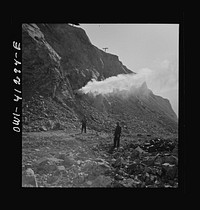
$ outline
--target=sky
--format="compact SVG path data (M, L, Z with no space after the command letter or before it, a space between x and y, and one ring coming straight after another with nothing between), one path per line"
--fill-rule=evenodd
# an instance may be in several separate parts
M128 68L134 72L139 73L144 71L148 72L147 83L148 88L152 90L154 94L159 95L170 100L173 109L178 117L178 63L179 25L177 24L81 24L79 26L85 30L92 44L101 49L108 46L107 52L118 56L120 61Z

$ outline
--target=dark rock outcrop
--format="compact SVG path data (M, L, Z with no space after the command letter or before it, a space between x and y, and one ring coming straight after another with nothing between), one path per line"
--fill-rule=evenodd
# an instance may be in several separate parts
M63 76L68 78L73 89L78 89L86 85L87 82L94 78L97 80L100 80L123 73L132 73L132 71L128 69L121 63L116 55L110 54L103 51L94 46L90 41L84 30L80 28L75 27L65 24L38 24L48 43L52 46L61 58L61 62L63 71Z

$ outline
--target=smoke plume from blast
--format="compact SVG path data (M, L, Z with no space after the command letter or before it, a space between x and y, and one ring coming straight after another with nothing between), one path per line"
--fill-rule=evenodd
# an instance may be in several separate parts
M95 96L99 94L107 94L112 93L116 90L120 91L124 90L127 91L127 96L130 92L132 94L139 87L145 82L150 90L155 94L169 99L175 112L178 116L178 70L177 59L172 60L165 60L158 64L158 66L152 69L146 68L141 69L137 70L137 73L127 74L121 74L116 76L110 77L102 81L93 80L87 83L87 85L78 90L84 93L90 93ZM122 96L125 92L123 91Z
M93 79L93 80L88 82L86 86L83 87L79 90L82 91L84 93L92 93L93 95L102 94L106 94L111 93L115 90L117 89L120 91L125 90L127 91L132 90L133 92L134 88L136 88L140 87L147 79L151 74L152 73L150 69L146 68L140 71L140 73L134 74L136 73L126 74L118 74L120 75L110 77L102 81L97 81Z

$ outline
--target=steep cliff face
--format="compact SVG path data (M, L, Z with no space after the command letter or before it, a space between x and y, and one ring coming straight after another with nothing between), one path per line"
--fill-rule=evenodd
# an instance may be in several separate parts
M34 90L40 91L41 90L47 94L54 94L58 86L67 85L67 89L71 88L74 90L82 87L93 78L97 80L102 80L108 77L117 75L118 74L133 72L126 68L119 60L117 56L104 52L93 45L91 43L84 30L80 28L75 27L65 24L23 24L22 28L23 52L23 79L24 97L31 95ZM45 88L42 86L45 85Z
M22 63L23 61L22 69L23 73L22 77L23 87L22 85L23 93L23 98L25 99L29 98L37 92L47 96L54 96L57 88L61 86L66 86L65 91L71 91L71 87L67 78L64 80L62 67L60 63L61 62L61 58L58 54L46 40L44 35L36 24L23 24L22 27Z
M92 44L83 29L64 24L22 24L22 75L23 83L22 87L23 93L23 126L24 130L40 130L42 126L46 130L54 128L58 125L63 128L70 126L78 128L80 119L83 115L87 117L90 128L109 131L115 124L116 120L120 121L129 128L129 131L140 132L165 132L172 133L177 132L177 118L171 107L169 101L159 96L156 96L150 91L145 83L137 90L137 94L132 95L125 99L118 93L115 95L99 95L95 97L88 94L77 94L77 90L86 85L91 79L100 80L120 74L134 73L125 67L116 55L109 54L99 49ZM121 95L124 94L122 90Z
M38 24L45 37L47 41L55 50L61 58L61 64L63 68L63 76L68 78L73 89L78 89L82 87L89 81L93 78L97 80L102 80L108 77L123 73L128 73L132 72L123 65L119 60L117 56L105 52L92 45L84 30L80 28L75 27L65 24Z

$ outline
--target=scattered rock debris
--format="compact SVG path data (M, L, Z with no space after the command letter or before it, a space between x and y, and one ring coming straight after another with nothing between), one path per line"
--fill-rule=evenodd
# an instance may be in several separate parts
M75 131L71 131L67 133L64 131L56 131L48 132L33 132L23 133L22 142L22 187L103 187L116 188L120 187L137 188L163 188L167 187L178 188L178 144L177 140L164 139L156 138L138 143L131 139L122 139L121 146L117 149L113 149L112 137L101 133L97 134L91 131L85 134L75 133Z

